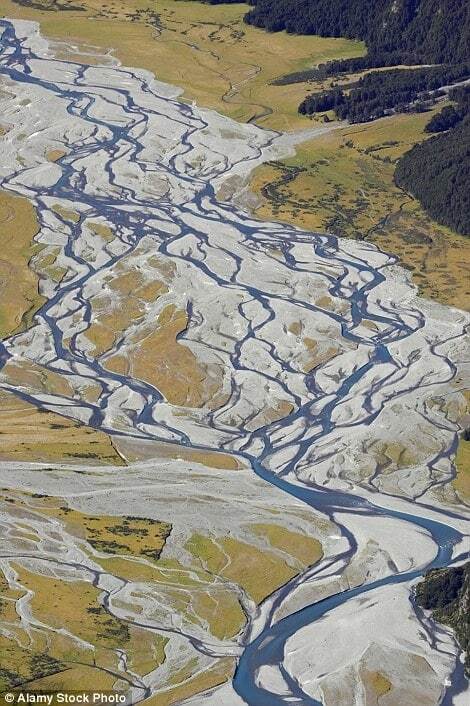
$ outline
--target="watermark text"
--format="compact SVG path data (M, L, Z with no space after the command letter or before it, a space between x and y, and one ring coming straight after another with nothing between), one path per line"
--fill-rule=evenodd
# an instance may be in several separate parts
M8 706L17 704L21 705L28 704L32 705L53 706L60 704L70 704L79 706L88 704L97 706L102 705L120 706L126 704L128 698L124 694L112 691L56 691L52 692L38 691L13 691L6 693L0 694L0 706Z

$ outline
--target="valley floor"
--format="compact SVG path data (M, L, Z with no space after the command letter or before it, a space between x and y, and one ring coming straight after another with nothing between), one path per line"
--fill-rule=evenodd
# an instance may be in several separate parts
M10 209L0 225L9 248L19 220L26 224L16 257L18 297L5 277L0 352L0 525L4 539L0 556L0 690L81 688L84 683L125 693L128 703L278 706L286 702L350 706L352 693L360 706L410 704L462 706L469 691L456 641L413 605L413 587L427 568L461 562L468 545L467 471L459 456L459 477L454 462L460 432L469 414L468 314L421 297L397 259L374 246L376 233L392 244L391 222L404 231L414 224L403 254L408 266L424 258L425 221L418 226L411 202L397 208L398 193L387 192L385 207L374 198L390 187L389 158L418 136L417 124L396 126L394 141L353 128L326 131L279 166L301 136L266 131L247 121L267 106L265 124L299 128L299 118L273 96L273 59L250 31L239 37L242 6L230 6L232 26L214 20L219 9L185 3L162 2L161 15L136 2L70 9L68 1L47 3L51 10L1 0L0 6L18 20L1 22L0 103L3 131L0 189ZM256 52L266 71L242 75L241 108L214 82L206 102L195 77L199 106L181 97L181 89L153 78L169 80L174 43L161 52L162 70L142 38L160 48L172 30L185 42L174 69L176 85L198 42ZM317 57L358 50L353 44L275 36L290 71ZM303 217L318 230L326 214L350 239L308 232L281 221ZM252 177L265 199L255 217L244 210ZM452 294L461 306L468 292L459 287L453 251L444 264L456 279ZM128 67L97 48L107 27L118 33L106 35ZM362 204L345 192L356 179L366 180ZM444 292L445 274L434 286L426 275L423 286ZM199 25L201 12L212 13L213 29ZM247 100L249 81L257 91L255 109ZM303 165L310 149L330 151ZM221 105L232 118L207 109ZM342 177L344 189L327 182ZM192 12L178 30L182 12ZM310 200L323 188L317 207ZM222 60L215 48L210 62Z

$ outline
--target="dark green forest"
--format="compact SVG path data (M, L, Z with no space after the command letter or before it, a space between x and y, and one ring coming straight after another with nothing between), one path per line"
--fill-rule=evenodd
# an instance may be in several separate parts
M355 83L347 85L344 89L335 88L331 90L312 94L299 105L300 114L311 114L333 109L339 119L346 119L352 123L363 122L379 118L392 112L405 112L422 109L444 94L440 87L468 79L470 75L470 63L450 66L429 67L409 70L395 69L384 72L371 72Z
M414 195L421 203L424 208L434 219L461 234L470 236L470 168L470 87L452 92L451 97L458 100L455 107L445 108L428 122L426 131L439 133L422 143L416 145L399 160L395 172L395 182L401 188Z
M393 63L401 56L401 63L459 63L467 61L470 55L470 3L459 0L252 0L253 7L244 18L247 23L273 31L285 30L292 33L363 39L367 45L369 56L379 65L390 65L386 58L388 54L393 54Z

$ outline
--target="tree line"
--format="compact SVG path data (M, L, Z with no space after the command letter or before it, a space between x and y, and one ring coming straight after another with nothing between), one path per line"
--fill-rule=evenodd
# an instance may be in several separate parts
M394 63L399 59L400 63L459 63L467 61L470 54L470 4L459 0L250 0L253 7L245 16L245 21L249 24L272 31L286 30L291 33L362 39L366 42L368 52L376 66L392 65L386 56L391 55Z
M463 86L452 89L449 93L450 100L455 101L456 105L445 106L440 112L434 115L425 127L425 131L429 133L436 133L446 131L454 127L465 119L470 113L470 86Z
M425 130L438 133L429 139L415 146L401 157L397 164L394 177L396 184L401 188L414 195L420 202L425 210L438 222L451 228L460 234L470 236L470 192L468 188L470 181L470 88L466 87L450 94L452 98L457 99L457 105L450 109L446 107L429 121ZM458 118L455 123L454 114Z
M443 93L442 86L470 78L470 63L451 66L431 67L407 70L401 69L379 72L371 72L353 84L312 94L306 97L299 107L299 114L310 114L334 110L338 119L346 119L352 123L363 122L379 118L391 112L404 112L419 109L426 103L431 103Z

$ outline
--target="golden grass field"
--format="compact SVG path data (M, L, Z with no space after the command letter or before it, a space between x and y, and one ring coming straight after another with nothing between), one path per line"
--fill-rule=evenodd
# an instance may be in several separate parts
M459 442L458 450L456 456L455 461L457 472L457 476L453 483L455 489L460 496L466 501L470 501L470 441L466 441L462 438Z
M133 626L107 612L100 602L101 590L92 585L91 580L68 581L48 573L34 573L20 563L11 562L16 575L15 589L11 587L0 572L0 620L2 627L0 638L1 667L0 674L0 691L13 688L18 684L26 682L31 690L80 689L85 681L96 689L112 689L125 675L120 671L118 649L125 648L129 658L129 668L142 676L165 660L164 648L167 641L166 637ZM127 518L129 528L122 532L122 517L88 516L68 508L64 500L48 496L4 491L0 503L15 523L15 539L29 554L40 538L23 520L28 517L65 526L68 532L82 539L88 539L94 528L99 526L116 538L129 543L136 556L147 556L147 544L157 550L162 536L169 531L167 525L142 518ZM26 595L30 591L30 611L35 620L32 629L27 630L16 609L16 601Z
M188 318L186 311L177 309L174 305L167 305L159 315L155 326L143 334L139 333L129 357L130 367L132 376L146 381L155 386L171 404L188 407L211 406L216 396L215 407L221 406L226 400L226 396L218 396L222 378L222 369L218 366L210 368L201 364L188 346L176 339L187 328Z
M361 681L365 688L367 701L372 704L374 703L378 704L380 697L388 693L392 687L392 682L380 672L376 671L369 671L363 668L361 675Z
M153 696L143 701L146 706L170 706L196 694L204 692L226 682L233 674L235 667L235 658L226 657L217 660L214 666L208 670L201 672L193 677L188 679L183 683Z
M1 245L0 268L0 340L28 326L34 313L43 301L38 292L38 278L29 267L29 262L31 258L37 251L39 247L33 240L39 229L33 206L26 198L14 196L8 192L0 191L0 241Z
M0 11L4 16L37 20L48 37L111 49L124 65L143 67L155 73L158 79L183 88L185 98L228 115L239 121L262 120L264 126L287 130L307 124L305 119L297 115L297 106L306 94L306 84L297 84L287 87L270 86L269 82L280 75L304 69L330 59L364 54L364 43L351 40L313 37L296 37L281 33L271 35L243 23L243 16L249 7L243 4L213 6L208 4L170 0L108 0L74 0L73 5L84 7L83 12L56 10L57 4L50 0L35 0L34 5L44 5L44 11L14 3L10 0L0 0Z
M232 638L241 630L245 623L245 617L235 593L221 583L214 588L214 576L203 569L199 561L199 557L195 557L194 565L190 569L172 559L163 559L155 560L152 565L139 563L123 556L95 560L105 569L111 573L133 581L150 583L168 596L170 605L189 623L205 622L213 635L219 639Z
M16 396L12 393L0 390L0 432L1 438L0 461L56 462L73 463L88 461L95 465L103 464L124 465L122 458L115 449L108 435L102 432L85 426L54 413L41 410Z
M310 565L317 562L322 558L323 554L321 543L314 538L288 530L276 524L257 523L251 527L256 534L267 539L271 546L284 552L296 558L302 563L306 565Z
M83 688L84 679L96 689L102 688L111 690L119 677L118 657L115 650L124 646L130 657L132 671L144 675L164 659L165 638L127 624L106 612L99 604L100 590L85 581L72 582L64 581L58 578L32 573L16 563L14 567L18 575L18 582L27 590L32 591L31 610L35 618L53 630L33 630L29 641L23 631L17 615L15 620L18 642L0 637L3 672L0 677L0 689L14 686L14 675L23 681L28 681L28 688L33 690L78 689ZM65 634L61 635L53 631L65 627L67 631L94 647L88 648L78 643ZM2 608L9 608L8 603L2 601ZM2 619L9 617L1 611Z
M176 443L159 442L159 441L142 444L141 440L137 441L123 437L116 437L113 442L120 455L130 463L150 458L173 459L201 464L208 468L212 468L226 470L240 470L244 465L235 457L220 451L209 451L193 449L188 448Z
M262 550L252 545L227 536L214 539L198 534L193 535L187 545L187 549L206 568L212 573L222 576L238 583L258 603L280 586L296 575L301 567L318 562L322 556L321 544L315 539L289 530L277 524L260 524L252 526L255 535L262 536L267 543L266 548ZM284 553L284 558L274 552L275 548Z
M263 165L253 173L251 188L261 199L255 214L260 218L282 220L308 229L366 240L399 257L400 262L412 272L414 281L423 295L463 309L470 309L470 240L436 224L427 217L416 200L396 187L393 181L395 161L414 144L425 138L424 127L430 118L430 113L397 115L366 124L348 126L301 145L295 157L282 162Z

